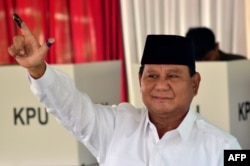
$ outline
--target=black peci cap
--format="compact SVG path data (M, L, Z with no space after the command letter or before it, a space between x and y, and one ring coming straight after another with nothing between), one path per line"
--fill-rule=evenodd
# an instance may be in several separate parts
M181 36L173 35L148 35L146 39L144 50L141 61L141 65L148 64L176 64L185 65L191 67L191 70L192 68L194 73L195 69L195 64L194 49L192 43L186 38Z

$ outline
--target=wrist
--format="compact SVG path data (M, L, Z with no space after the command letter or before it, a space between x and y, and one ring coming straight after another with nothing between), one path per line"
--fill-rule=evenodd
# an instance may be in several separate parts
M35 79L38 79L43 76L46 70L46 63L45 62L40 65L32 68L27 69L29 70L28 71L31 77Z

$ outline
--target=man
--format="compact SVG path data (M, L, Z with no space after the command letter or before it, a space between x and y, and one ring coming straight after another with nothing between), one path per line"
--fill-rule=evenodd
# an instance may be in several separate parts
M111 107L93 103L88 95L77 90L73 82L66 74L54 69L44 62L50 45L54 43L55 39L49 39L48 42L41 46L31 33L25 23L21 23L21 31L23 35L14 37L13 43L8 50L10 55L16 58L19 64L27 69L32 91L46 107L48 112L52 114L86 146L97 159L100 165L107 166L206 166L223 166L223 155L224 149L239 149L241 148L236 138L206 121L197 113L190 108L190 103L198 91L200 80L200 74L195 71L195 64L193 48L188 40L184 37L172 35L148 35L146 41L141 63L139 74L139 80L143 101L146 107L144 108L136 108L128 103L122 103L116 106Z
M195 49L195 57L197 61L221 61L240 60L245 59L247 58L241 55L231 54L223 52L219 47L219 43L215 41L215 36L211 29L204 27L194 27L196 28L191 28L187 31L186 36L188 38L193 42Z

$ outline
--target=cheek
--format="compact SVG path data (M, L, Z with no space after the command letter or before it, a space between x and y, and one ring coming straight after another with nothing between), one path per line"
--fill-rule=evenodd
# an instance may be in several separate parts
M140 87L140 89L141 93L145 93L147 90L147 86L144 86L146 85L142 83Z
M189 96L193 95L193 90L192 85L182 84L184 85L179 85L178 88L176 86L172 86L172 88L175 94L183 97L184 98L188 97Z
M140 89L141 93L145 94L150 92L153 88L153 85L148 83L145 83L141 82L141 84Z

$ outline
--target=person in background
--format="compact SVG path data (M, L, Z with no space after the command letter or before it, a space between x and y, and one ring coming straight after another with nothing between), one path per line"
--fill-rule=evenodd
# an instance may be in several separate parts
M188 39L182 36L172 35L148 35L146 39L138 75L138 80L140 87L142 97L145 107L137 108L129 103L121 103L115 106L111 106L95 104L87 94L78 90L69 76L62 72L53 68L45 62L45 58L50 46L55 43L55 39L51 38L41 46L34 37L26 24L22 21L21 28L22 35L14 36L13 43L8 49L9 54L14 57L21 66L27 69L31 90L46 107L48 112L54 115L60 122L64 126L87 147L96 158L101 166L203 166L223 166L224 160L223 154L225 149L241 149L240 145L235 137L207 121L190 106L193 98L197 95L201 76L196 70L193 46Z
M232 54L223 52L219 47L219 43L215 41L215 36L212 30L206 27L194 27L192 28L191 28L187 31L186 36L189 39L193 42L195 49L195 59L198 61L221 61L240 60L245 59L247 58L241 55Z

